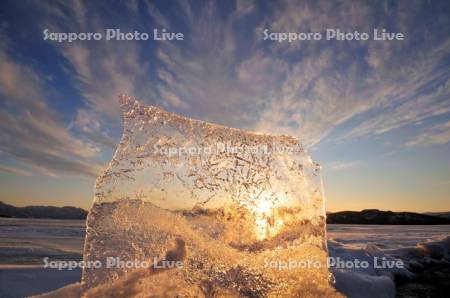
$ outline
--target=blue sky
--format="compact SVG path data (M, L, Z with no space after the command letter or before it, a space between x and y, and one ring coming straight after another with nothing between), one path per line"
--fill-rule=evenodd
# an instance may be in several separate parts
M328 210L375 208L397 210L428 211L450 210L450 3L446 1L116 1L2 1L0 7L0 200L17 205L33 204L91 206L95 178L109 161L121 134L121 119L117 99L118 93L125 93L182 115L235 127L271 133L286 133L299 137L315 160L323 166L323 175ZM139 31L152 33L154 28L184 33L184 41L80 41L60 43L42 38L45 28L52 32L103 32L107 28L118 28L125 32ZM322 32L330 27L346 32L371 32L375 29L404 33L404 41L314 41L280 42L263 39L263 29L273 32Z

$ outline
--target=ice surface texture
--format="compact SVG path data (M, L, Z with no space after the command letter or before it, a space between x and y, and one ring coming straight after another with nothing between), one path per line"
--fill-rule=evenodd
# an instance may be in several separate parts
M126 96L120 96L123 112L124 132L116 152L106 171L97 179L94 204L88 217L84 261L100 261L106 263L106 257L118 257L124 261L167 259L174 250L184 264L183 268L158 273L161 287L162 275L170 277L171 285L177 279L178 288L173 291L195 296L202 292L206 297L210 291L225 291L237 296L263 297L298 291L330 294L327 268L298 269L280 274L279 269L267 268L268 261L285 261L291 258L315 259L326 262L325 216L320 169L305 152L297 139L289 136L276 136L239 130L182 117L152 106L148 106ZM109 285L120 282L139 271L123 268L103 268L86 268L83 273L83 282L88 289L103 283ZM145 270L138 279L146 291L152 291L150 280L156 278ZM316 286L307 290L304 283Z

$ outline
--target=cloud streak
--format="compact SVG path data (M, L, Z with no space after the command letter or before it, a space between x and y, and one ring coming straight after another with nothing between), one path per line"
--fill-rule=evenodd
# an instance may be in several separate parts
M347 170L356 167L360 166L364 163L362 161L358 160L354 161L339 161L327 164L323 166L325 172L334 172Z
M44 87L39 75L30 68L13 61L4 48L0 47L0 67L2 71L0 82L0 93L5 104L0 111L0 117L2 121L0 127L0 137L2 141L0 145L0 151L27 167L31 167L47 175L54 175L58 173L64 173L93 176L97 175L101 169L101 165L91 160L98 152L98 148L72 135L58 116L57 112L50 108L44 100ZM25 172L16 168L16 173ZM13 171L10 167L9 172Z
M422 133L416 136L405 145L409 146L418 146L438 144L446 144L450 142L450 120L448 122L434 126L426 130Z
M31 172L14 167L4 165L0 165L0 172L2 172L19 176L32 176L33 174Z

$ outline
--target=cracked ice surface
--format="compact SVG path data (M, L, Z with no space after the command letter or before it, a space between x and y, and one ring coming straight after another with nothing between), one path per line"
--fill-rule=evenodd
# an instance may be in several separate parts
M269 264L280 264L293 258L297 261L315 259L322 263L326 262L324 201L319 166L311 161L296 138L288 136L276 136L239 130L182 117L152 106L148 106L126 96L120 96L125 131L116 152L106 171L97 179L94 203L88 218L84 261L100 261L105 264L108 256L126 261L152 261L155 257L159 260L166 258L175 250L184 267L158 273L159 288L166 287L189 296L208 296L208 291L223 292L223 295L259 297L287 294L306 293L307 289L319 295L334 293L328 282L329 273L325 265L320 268L295 268L281 274ZM125 268L85 268L82 280L88 289L101 284L132 283L139 279L139 291L157 291L152 287L153 273ZM133 273L140 277L126 281Z

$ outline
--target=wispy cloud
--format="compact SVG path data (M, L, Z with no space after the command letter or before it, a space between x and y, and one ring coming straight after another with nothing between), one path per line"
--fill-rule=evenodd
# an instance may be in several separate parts
M44 87L39 75L32 69L13 60L4 48L0 46L0 66L2 70L0 82L0 94L5 100L5 105L0 111L0 117L2 121L0 127L0 137L2 141L0 145L0 150L5 154L29 167L33 167L44 174L65 173L95 176L101 169L101 165L90 160L98 153L98 148L77 138L70 133L56 112L48 106L44 99ZM17 168L17 173L23 171Z
M0 172L4 172L10 174L16 175L19 176L29 176L34 175L29 171L25 170L14 167L4 165L0 165Z
M334 172L346 170L356 167L360 166L364 163L362 161L358 160L354 161L338 161L327 164L324 165L323 168L325 172Z
M430 93L423 95L415 94L409 95L398 104L393 103L387 106L382 107L376 115L368 118L341 137L341 140L353 138L368 135L379 135L407 125L418 123L425 120L433 117L450 113L450 101L447 99L450 98L450 79L444 83Z
M407 144L407 146L417 146L424 145L441 144L445 144L450 142L450 120L448 122L441 124L433 126L427 129L422 133L416 136L411 140Z

